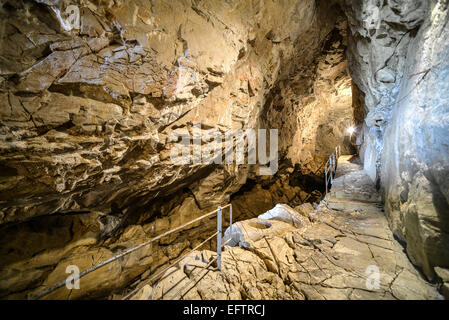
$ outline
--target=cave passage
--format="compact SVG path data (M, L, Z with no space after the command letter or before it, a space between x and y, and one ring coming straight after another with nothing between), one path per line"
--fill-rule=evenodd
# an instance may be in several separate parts
M446 0L375 1L371 0L293 1L167 1L4 0L0 7L0 300L42 299L173 300L178 299L279 300L449 299L449 76L449 12ZM223 207L222 235L217 230L217 214L196 220Z

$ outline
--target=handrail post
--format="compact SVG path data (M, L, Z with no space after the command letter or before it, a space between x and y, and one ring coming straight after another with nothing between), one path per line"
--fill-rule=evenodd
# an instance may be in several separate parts
M230 211L230 235L232 238L232 202L229 209Z
M336 161L335 161L337 157L336 158L335 150L334 153L334 174L335 172L336 167L335 164L336 166Z
M330 177L331 185L333 185L333 154L331 154L330 159Z
M334 177L335 175L335 150L333 154L332 152L332 171L334 171Z
M335 147L335 148L329 157L329 159L326 163L325 168L325 195L327 195L328 191L328 183L330 182L331 186L333 185L337 167L337 161L341 154L341 146L339 145ZM329 164L328 168L327 164Z
M327 169L325 169L325 195L327 195L328 189L328 180L327 173Z
M217 210L217 266L220 271L221 271L221 250L222 244L221 246L222 238L222 209L220 205Z

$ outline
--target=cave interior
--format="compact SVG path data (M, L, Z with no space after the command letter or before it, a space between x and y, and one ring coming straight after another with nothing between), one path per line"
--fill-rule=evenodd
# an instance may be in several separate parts
M42 297L48 299L121 299L137 292L132 299L449 299L449 5L447 0L356 0L217 1L187 0L160 1L82 0L5 0L0 5L0 299L29 299L68 277L68 265L83 271L159 235L179 227L221 206L232 204L233 225L238 234L232 237L227 209L223 209L223 233L236 243L224 247L221 272L215 260L217 239L210 236L218 229L215 217L195 222L83 277L79 287L62 286ZM374 264L382 274L380 288L365 290L365 271ZM327 162L338 146L337 172L326 196ZM169 286L177 287L198 278L197 287L171 297ZM267 139L258 135L252 162L247 131L266 132ZM210 275L200 279L198 268L212 268ZM244 156L238 163L237 148L242 145ZM275 170L263 174L271 163L275 156ZM205 153L215 155L219 149L219 156L206 162ZM193 258L188 252L204 242ZM188 146L172 156L184 141ZM222 161L235 153L235 161ZM328 264L333 259L346 262ZM148 282L160 272L156 282Z

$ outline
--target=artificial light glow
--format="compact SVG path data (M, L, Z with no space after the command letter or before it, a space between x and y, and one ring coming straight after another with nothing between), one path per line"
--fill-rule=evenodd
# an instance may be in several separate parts
M351 136L355 131L355 128L352 126L348 128L347 131Z

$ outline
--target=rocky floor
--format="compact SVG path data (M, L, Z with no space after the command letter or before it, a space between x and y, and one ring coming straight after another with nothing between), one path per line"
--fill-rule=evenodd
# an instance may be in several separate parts
M147 283L143 280L135 286L139 289L130 299L442 299L434 286L425 281L418 270L411 264L403 248L394 238L389 228L373 184L356 160L349 157L340 157L337 175L331 193L315 208L308 203L294 208L281 204L257 218L234 223L232 235L228 229L224 240L231 238L222 255L222 271L218 271L214 262L215 253L207 250L194 252L180 262L178 266L170 268L157 283ZM122 298L126 293L110 298Z

